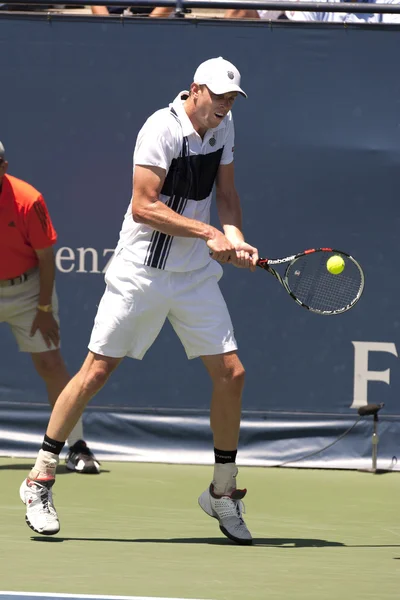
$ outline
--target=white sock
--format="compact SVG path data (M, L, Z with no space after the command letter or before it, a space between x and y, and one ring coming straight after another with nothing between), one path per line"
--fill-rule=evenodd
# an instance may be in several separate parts
M59 456L55 454L41 449L38 454L35 464L33 468L30 472L28 477L32 480L51 478L55 477L56 470L59 460Z
M69 447L73 446L77 441L82 440L84 439L83 434L83 428L82 417L80 417L77 423L68 437L67 443L68 442Z
M222 495L231 494L236 488L236 477L238 473L238 469L235 463L214 463L214 475L212 483L213 483L214 491L217 495Z

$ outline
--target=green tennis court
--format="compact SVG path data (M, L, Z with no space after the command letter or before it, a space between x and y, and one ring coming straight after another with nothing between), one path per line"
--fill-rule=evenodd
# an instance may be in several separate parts
M306 600L357 599L391 600L399 597L400 549L399 477L395 474L376 475L345 471L324 471L293 469L241 468L239 484L249 489L246 499L246 521L255 539L254 547L235 546L221 534L216 521L206 516L197 505L197 497L209 483L211 467L126 463L104 463L101 476L82 476L61 471L55 489L54 499L61 521L61 532L53 538L36 535L24 523L24 507L18 497L19 485L31 464L30 460L4 459L0 460L1 591L137 596L187 599L232 600L291 599Z

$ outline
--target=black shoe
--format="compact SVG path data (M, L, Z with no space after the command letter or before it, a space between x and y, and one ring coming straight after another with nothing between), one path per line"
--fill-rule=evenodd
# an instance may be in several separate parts
M66 469L79 473L92 474L96 474L100 473L100 465L87 445L85 441L80 440L70 447L66 459Z

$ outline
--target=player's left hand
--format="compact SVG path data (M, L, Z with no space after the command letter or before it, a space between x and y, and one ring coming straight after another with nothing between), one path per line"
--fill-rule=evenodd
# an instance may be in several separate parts
M241 268L248 268L252 271L255 271L257 263L259 256L258 249L243 241L234 243L236 254L236 258L232 262L236 267Z
M38 310L33 322L30 334L32 338L38 329L42 335L44 340L46 344L49 349L51 348L52 344L57 347L60 341L59 326L52 313L47 313L43 311Z

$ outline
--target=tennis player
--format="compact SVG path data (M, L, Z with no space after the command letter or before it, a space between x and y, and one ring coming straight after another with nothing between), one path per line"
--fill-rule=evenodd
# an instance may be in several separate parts
M35 369L46 385L49 403L52 407L70 378L59 349L60 340L57 296L54 285L55 277L55 265L53 249L57 235L50 218L46 204L41 194L26 182L7 174L8 162L5 156L4 146L0 143L0 322L5 322L9 325L15 337L20 351L30 353ZM68 470L84 473L98 473L101 468L83 439L83 429L81 419L69 434L68 441L70 446L66 461Z
M204 61L196 71L189 91L180 92L170 106L153 113L139 132L134 153L133 194L123 223L114 257L105 277L106 289L99 306L89 345L89 353L81 369L64 390L54 407L42 447L32 470L21 485L20 495L27 508L26 521L35 532L50 535L59 532L59 522L52 498L58 456L68 435L88 402L100 389L125 356L142 359L159 334L167 317L181 341L189 359L200 356L213 382L211 405L211 428L213 433L215 462L212 482L199 498L200 507L209 515L218 519L221 531L237 543L252 544L252 537L242 517L244 491L236 488L236 462L241 412L241 398L244 381L244 369L237 355L237 346L229 313L218 284L222 271L221 263L230 263L237 267L255 270L258 257L257 249L244 241L240 202L234 181L234 129L231 109L238 94L246 96L240 86L240 73L233 64L220 57ZM216 186L216 201L223 232L210 225L210 206L214 182Z

